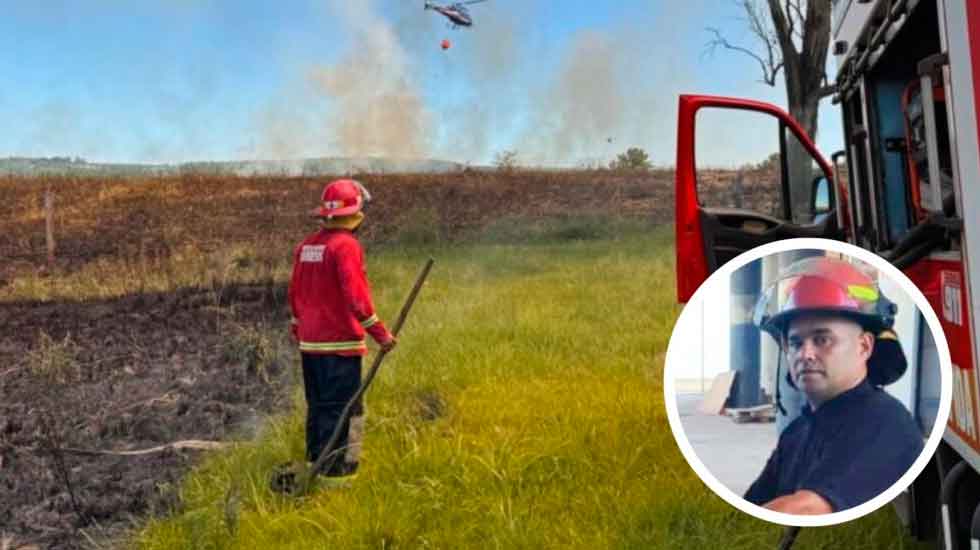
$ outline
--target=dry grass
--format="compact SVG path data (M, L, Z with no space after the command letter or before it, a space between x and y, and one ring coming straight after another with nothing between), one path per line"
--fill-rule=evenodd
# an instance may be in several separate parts
M504 173L469 172L435 175L372 175L361 178L375 195L363 239L373 248L370 267L379 310L393 312L423 258L436 251L439 262L401 343L371 395L369 457L360 481L349 491L321 494L305 502L283 501L266 490L266 474L276 463L302 455L302 408L270 424L258 441L215 456L181 483L182 510L153 523L133 540L145 548L228 548L309 547L312 540L326 547L701 548L721 543L734 548L772 547L780 531L733 510L704 487L679 455L664 417L660 376L664 349L678 310L673 294L672 246L669 226L652 232L650 222L671 223L674 175L666 170L646 173L516 171ZM136 179L0 178L0 301L81 299L200 287L212 289L215 308L225 290L241 282L266 282L280 289L288 276L290 247L314 227L307 216L326 178L245 178L186 175ZM912 548L889 509L849 525L805 532L799 548ZM281 347L262 331L233 325L227 356L259 370L275 367ZM49 183L58 193L60 263L53 272L37 272L44 256L43 216L37 208ZM54 375L71 374L71 342L41 339L34 365ZM610 340L605 331L626 312L635 327Z
M40 265L45 256L43 195L49 185L56 194L56 230L60 263L73 268L101 257L125 257L141 249L146 256L168 255L174 248L190 244L208 253L234 242L262 249L262 244L292 242L312 228L307 214L315 205L326 178L245 177L190 175L166 177L110 178L50 177L33 179L16 177L0 178L0 257ZM451 240L470 234L500 218L598 215L654 216L661 222L669 222L672 211L673 172L621 173L605 171L517 171L505 173L470 171L446 174L360 175L377 199L366 209L370 219L362 235L367 243L395 240L403 227L423 222L440 239Z
M41 329L38 336L36 346L28 353L27 362L28 370L38 377L51 383L64 384L72 381L78 378L80 374L78 355L79 349L69 333L60 341L53 338Z

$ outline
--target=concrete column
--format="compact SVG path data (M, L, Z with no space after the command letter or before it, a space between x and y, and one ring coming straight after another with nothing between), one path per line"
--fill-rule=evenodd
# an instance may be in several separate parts
M731 274L731 296L730 300L731 312L730 366L737 374L736 381L731 393L731 407L736 408L752 407L762 404L760 380L760 332L752 321L752 314L757 297L760 292L762 269L762 260L755 260Z

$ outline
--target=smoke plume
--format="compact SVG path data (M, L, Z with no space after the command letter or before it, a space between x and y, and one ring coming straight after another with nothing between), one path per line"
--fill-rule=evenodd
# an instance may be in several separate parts
M352 3L334 0L329 3L333 27L343 28L349 39L337 60L310 69L305 76L311 95L303 101L300 93L265 111L260 118L262 150L279 158L290 149L324 156L434 158L487 164L499 150L517 150L520 163L556 165L603 164L631 146L647 148L656 163L672 158L677 93L698 89L688 61L690 45L665 38L692 29L698 20L695 7L663 6L633 16L643 18L643 25L611 22L595 28L570 28L567 35L542 34L538 26L562 15L556 6L480 4L471 8L475 26L468 29L448 29L441 16L410 2L382 8L377 0ZM451 41L450 49L443 51L437 46L443 37Z
M339 154L346 156L362 156L371 155L420 158L428 153L432 128L432 119L413 74L413 64L392 26L384 20L369 1L351 3L338 1L334 3L344 25L353 30L352 49L338 64L314 69L311 76L321 93L330 100L331 110L326 123Z

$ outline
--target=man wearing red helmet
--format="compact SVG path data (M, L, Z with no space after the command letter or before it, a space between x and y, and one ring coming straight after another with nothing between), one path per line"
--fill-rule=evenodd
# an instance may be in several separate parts
M306 456L310 462L315 461L335 429L344 408L361 385L361 358L366 352L365 333L369 334L382 349L389 350L395 346L395 339L375 313L365 271L363 251L354 233L364 219L363 206L371 197L359 182L343 178L325 185L320 204L311 214L321 221L321 228L304 239L295 249L293 269L288 291L288 299L293 317L290 331L301 352L305 395L308 407L306 423ZM342 460L336 460L329 471L316 473L335 478L353 475L358 466L361 434L363 427L363 408L358 403L347 426L343 426L338 448L345 450Z
M801 414L784 430L762 473L745 493L745 500L772 510L792 514L825 514L855 507L885 491L909 469L923 449L923 434L903 404L880 388L897 380L905 372L906 362L892 327L897 307L881 294L873 279L848 262L817 256L793 264L757 303L754 322L778 341L789 365L787 380L805 395L807 403Z

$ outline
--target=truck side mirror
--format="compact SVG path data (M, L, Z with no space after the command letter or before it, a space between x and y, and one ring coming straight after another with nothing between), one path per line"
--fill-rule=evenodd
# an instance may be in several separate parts
M830 184L829 180L825 176L821 175L815 178L811 183L810 206L811 210L815 216L829 213L831 209Z

